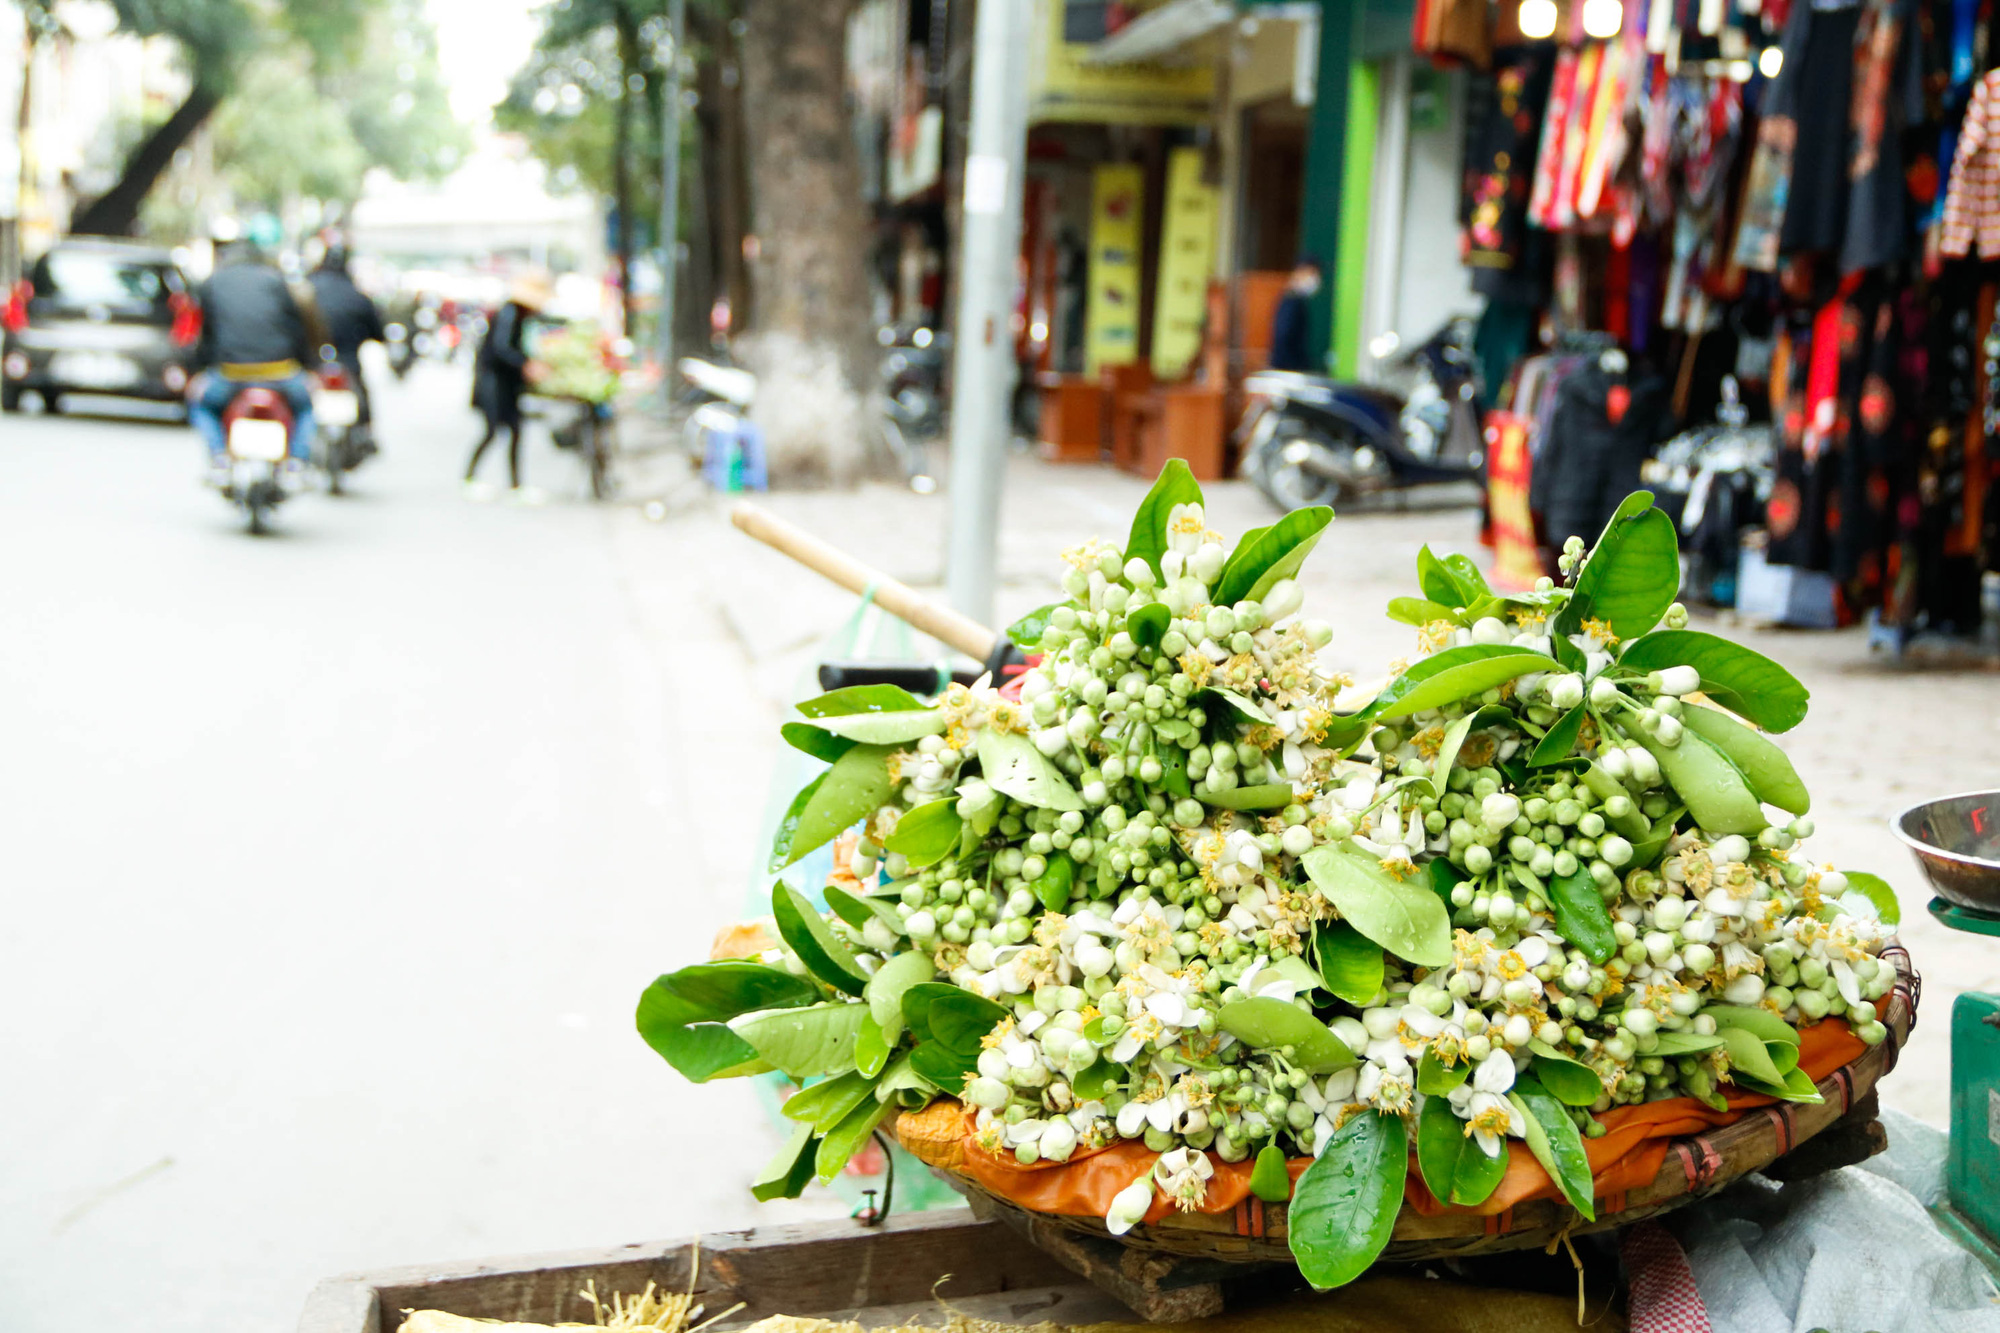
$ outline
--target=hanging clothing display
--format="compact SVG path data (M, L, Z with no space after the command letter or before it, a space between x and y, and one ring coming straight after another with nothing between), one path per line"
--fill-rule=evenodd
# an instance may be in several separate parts
M1963 257L1975 251L1981 259L2000 259L2000 69L1994 69L1976 82L1956 144L1943 212L1941 251L1947 257Z
M1991 34L1994 0L1628 0L1614 36L1586 37L1575 8L1558 37L1496 51L1494 95L1471 112L1461 216L1475 291L1504 298L1481 349L1497 362L1530 326L1547 350L1528 345L1497 393L1527 443L1530 503L1549 557L1569 535L1590 536L1646 467L1664 511L1693 518L1679 530L1707 597L1732 597L1737 542L1754 542L1759 563L1801 571L1794 587L1821 601L1795 614L1821 625L1873 616L1895 645L1921 633L1964 634L1978 629L1982 578L2000 569L2000 67ZM1681 464L1663 473L1653 454L1669 435Z
M1466 151L1466 176L1461 193L1460 219L1464 240L1463 262L1476 269L1512 269L1522 263L1528 234L1528 213L1541 125L1534 114L1546 97L1553 61L1548 52L1519 47L1502 55L1489 79L1475 90L1476 102L1469 111Z

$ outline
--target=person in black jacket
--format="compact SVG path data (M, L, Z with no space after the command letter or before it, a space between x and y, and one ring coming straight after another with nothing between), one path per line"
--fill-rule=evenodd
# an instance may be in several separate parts
M1323 375L1325 371L1324 356L1314 354L1311 345L1311 303L1321 284L1323 276L1322 264L1316 256L1306 255L1299 258L1273 315L1269 369Z
M475 358L472 403L485 417L485 432L472 453L464 478L469 489L476 487L476 472L484 453L503 427L509 432L508 455L510 486L518 494L523 494L520 463L522 417L520 400L527 384L539 374L539 365L529 358L523 342L527 322L546 305L552 291L545 277L531 273L518 278L490 322Z
M358 289L348 270L348 255L344 246L331 246L308 280L321 318L325 326L327 341L352 384L358 400L357 425L366 426L372 423L372 402L361 368L360 349L366 341L384 342L386 337L382 316L373 301Z
M251 386L271 387L285 398L294 418L288 446L294 469L310 457L313 438L311 380L306 369L316 363L317 331L280 272L254 244L246 241L231 244L197 295L203 321L195 358L202 372L188 385L189 419L205 441L215 476L227 473L226 444L221 417L238 393Z

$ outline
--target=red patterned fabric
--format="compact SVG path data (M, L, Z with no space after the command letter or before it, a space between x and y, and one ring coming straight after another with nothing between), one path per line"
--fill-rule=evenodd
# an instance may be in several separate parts
M1712 1333L1712 1328L1684 1251L1670 1233L1657 1222L1645 1222L1629 1229L1622 1238L1621 1251L1630 1286L1628 1326L1631 1333Z

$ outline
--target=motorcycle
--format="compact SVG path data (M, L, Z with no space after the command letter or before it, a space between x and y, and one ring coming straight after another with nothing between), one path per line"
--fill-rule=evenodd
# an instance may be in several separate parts
M1330 380L1297 372L1265 371L1246 377L1244 388L1253 401L1237 433L1243 472L1281 509L1291 510L1424 485L1483 482L1484 454L1475 363L1471 349L1472 320L1458 317L1446 323L1419 346L1388 362L1392 385L1381 387Z
M943 384L951 337L923 326L911 327L884 326L878 332L878 343L887 351L880 366L884 440L914 493L930 494L937 484L928 467L927 445L946 429Z
M943 381L950 343L949 336L924 327L883 326L878 332L878 342L885 350L880 373L890 419L907 435L926 440L941 434L944 424Z
M385 348L390 369L399 381L405 378L416 361L418 352L407 325L400 321L391 321L384 326Z
M239 391L222 415L229 474L222 494L243 510L250 534L263 535L270 530L270 514L287 498L284 479L294 415L282 395L273 389L254 385Z
M359 422L359 395L346 370L336 361L329 360L321 367L313 397L313 411L320 464L327 477L329 494L344 495L344 477L378 451L369 427Z

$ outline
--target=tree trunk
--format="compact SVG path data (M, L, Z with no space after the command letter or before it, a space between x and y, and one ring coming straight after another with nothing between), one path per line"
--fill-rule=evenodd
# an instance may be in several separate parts
M760 334L784 333L835 355L851 391L869 386L877 352L871 329L869 288L871 219L863 201L845 82L846 23L856 0L821 0L803 5L782 0L743 0L743 100L748 128L752 231L758 243L751 268Z
M749 168L747 159L741 49L731 24L724 22L716 26L717 73L720 90L716 105L716 159L712 180L715 193L715 223L723 283L731 314L731 331L751 326L754 316L755 297L751 287L744 244L749 228Z
M83 235L129 236L136 232L140 207L153 186L171 164L175 155L220 104L221 92L214 81L197 68L191 91L173 114L131 152L115 185L95 200L78 208L72 218L70 232Z
M636 341L632 271L634 244L634 194L632 178L632 120L638 96L631 86L634 76L640 74L639 35L630 9L622 4L615 6L614 19L619 59L619 90L615 106L613 179L616 213L615 249L619 277L623 335Z

